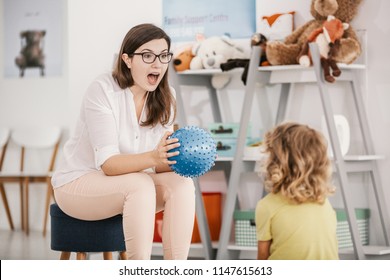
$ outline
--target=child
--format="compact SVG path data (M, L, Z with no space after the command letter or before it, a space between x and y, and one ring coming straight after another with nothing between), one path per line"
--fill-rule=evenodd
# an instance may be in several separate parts
M265 170L264 179L265 187L270 193L258 202L256 208L256 228L258 243L258 259L296 259L300 260L311 259L338 259L338 248L336 230L337 221L335 212L326 197L334 192L334 188L330 185L331 167L327 152L327 143L321 134L308 126L295 123L284 123L276 127L265 135L264 150L269 156L265 164Z

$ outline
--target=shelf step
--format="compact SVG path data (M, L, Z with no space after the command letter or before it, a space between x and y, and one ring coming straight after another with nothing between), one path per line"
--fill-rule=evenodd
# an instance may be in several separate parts
M385 156L383 155L347 155L344 157L345 161L365 161L376 160L380 160L385 159Z
M382 246L363 246L363 251L365 255L386 255L390 254L390 247Z
M255 246L241 246L233 244L229 244L231 245L228 245L228 249L230 250L247 251L257 251L257 247Z
M344 158L345 161L364 161L381 160L385 159L385 156L383 155L346 155ZM243 157L243 160L246 161L258 161L263 160L267 157L265 156L253 156L249 157ZM216 161L233 161L234 157L218 157ZM333 160L333 158L330 159Z

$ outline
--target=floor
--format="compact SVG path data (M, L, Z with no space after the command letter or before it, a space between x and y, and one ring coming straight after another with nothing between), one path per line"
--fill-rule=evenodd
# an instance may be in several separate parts
M45 238L42 234L42 231L37 231L31 230L28 237L22 230L16 230L12 231L10 230L0 229L0 260L58 260L60 257L60 252L50 250L50 231ZM191 248L191 253L188 259L202 259L203 250L199 250L200 245L196 245ZM162 252L161 243L153 246L153 254L152 259L162 259ZM101 253L90 253L86 258L93 260L100 260L104 258ZM118 253L113 253L113 259L119 259ZM75 254L73 253L70 258L75 260Z
M48 235L44 238L41 231L31 231L28 237L23 231L19 230L0 230L0 259L3 260L58 260L60 256L60 252L50 250L50 232L48 232ZM97 260L102 259L102 254L94 253L88 255L88 259L95 259ZM75 254L71 254L71 259L75 259ZM114 254L113 257L118 258L117 254Z
M54 260L59 258L59 252L52 251L50 248L50 235L44 238L41 231L31 231L28 237L22 230L0 230L0 259L5 260Z

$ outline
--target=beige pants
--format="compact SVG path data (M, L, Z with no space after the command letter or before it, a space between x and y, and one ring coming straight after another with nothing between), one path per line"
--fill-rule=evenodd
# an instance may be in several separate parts
M96 171L83 176L69 183L54 190L56 202L63 211L73 217L85 220L97 220L107 218L119 214L123 214L123 225L127 255L129 259L150 259L154 232L155 213L164 210L162 232L164 259L187 259L193 230L195 211L195 191L192 179L182 177L172 172L154 174L150 173L133 173L117 176L106 176L102 171Z

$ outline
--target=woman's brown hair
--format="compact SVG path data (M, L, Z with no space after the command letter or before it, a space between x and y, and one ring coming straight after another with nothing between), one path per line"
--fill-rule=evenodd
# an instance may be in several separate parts
M129 87L135 84L131 74L131 69L128 68L122 58L122 54L126 53L126 54L131 55L142 45L152 40L159 39L164 39L167 43L169 52L171 45L171 41L169 36L160 28L152 24L140 24L130 29L123 40L117 60L112 75L122 89ZM165 74L155 91L149 93L146 103L147 113L148 111L147 119L140 125L145 126L154 126L159 123L163 125L169 124L170 120L174 120L176 116L176 104L175 99L169 88L168 79L168 68Z
M265 185L268 191L275 193L280 193L292 201L297 203L310 202L322 203L328 195L334 192L334 187L330 184L331 170L331 165L327 151L327 144L322 134L306 125L289 122L277 126L266 134L264 143L268 158L265 165Z

